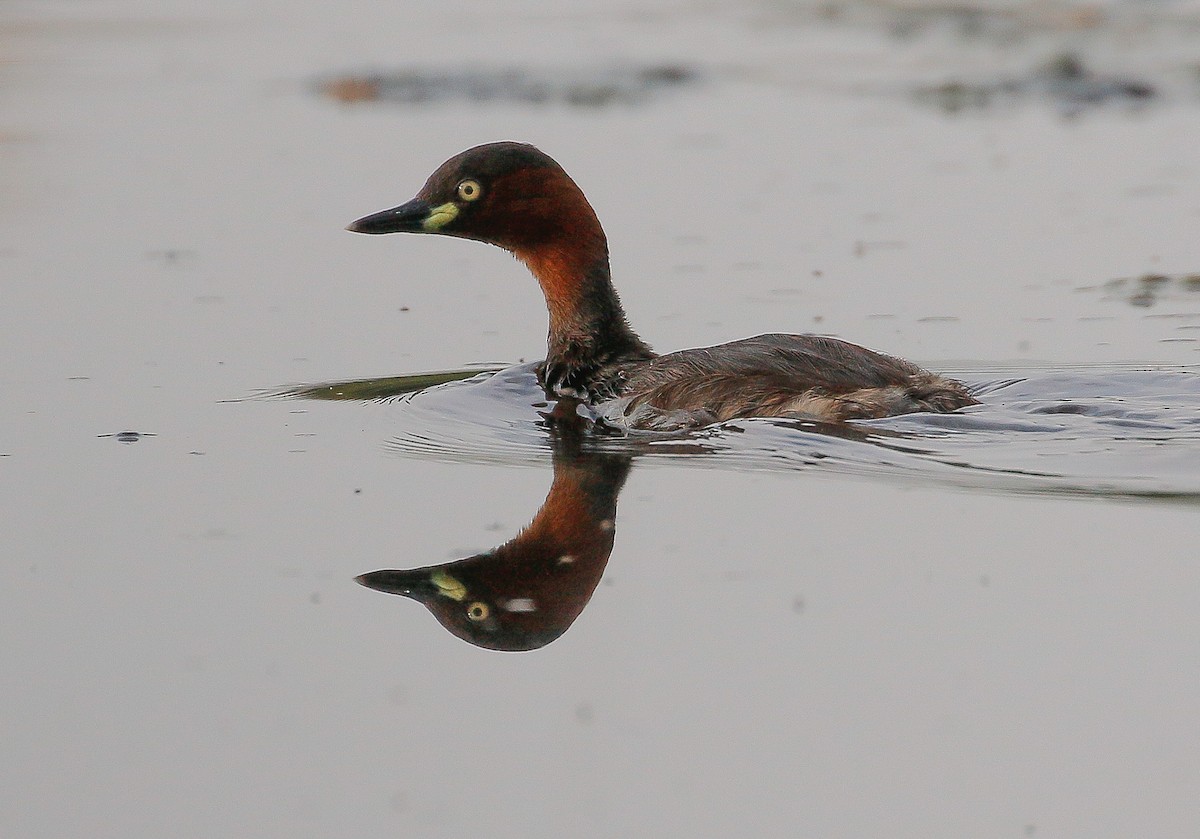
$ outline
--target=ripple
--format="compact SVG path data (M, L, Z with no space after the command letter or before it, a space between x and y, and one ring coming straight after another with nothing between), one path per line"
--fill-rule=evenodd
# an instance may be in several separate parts
M1092 368L1006 372L998 378L970 383L984 402L953 414L914 414L834 426L800 420L754 419L733 421L682 434L643 432L593 433L589 446L626 452L642 461L755 471L790 471L804 469L1015 492L1200 499L1200 371L1188 368L1139 370ZM443 461L543 465L549 452L546 417L552 406L536 382L533 363L409 393L390 406L391 435L386 447L397 454Z

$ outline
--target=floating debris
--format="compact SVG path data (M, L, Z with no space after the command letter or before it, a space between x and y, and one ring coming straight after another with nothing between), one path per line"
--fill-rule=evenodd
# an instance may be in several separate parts
M979 109L1023 98L1039 97L1050 101L1066 115L1074 115L1086 108L1114 104L1137 107L1159 95L1152 84L1138 79L1098 74L1088 69L1077 55L1068 53L1059 55L1047 64L1024 77L977 83L950 81L934 86L918 88L915 94L918 101L934 105L951 114L968 109Z
M130 430L126 430L117 433L96 435L100 438L112 438L124 444L130 444L135 443L144 438L158 436L152 433L140 432Z
M1079 287L1080 291L1102 291L1105 299L1120 300L1138 308L1150 308L1160 301L1170 299L1181 299L1186 295L1193 294L1200 295L1200 273L1180 275L1170 275L1149 273L1138 277L1116 278L1099 285Z
M321 95L348 104L381 102L402 105L443 104L453 102L491 103L589 108L639 104L660 93L697 82L699 75L694 69L674 64L645 66L614 66L585 68L497 68L475 67L444 69L415 68L386 72L348 74L317 81L316 89Z
M423 373L403 376L289 386L255 394L260 398L290 398L345 401L364 401L387 400L443 384L467 379L481 375L485 377L504 368L497 365L480 365L465 369Z

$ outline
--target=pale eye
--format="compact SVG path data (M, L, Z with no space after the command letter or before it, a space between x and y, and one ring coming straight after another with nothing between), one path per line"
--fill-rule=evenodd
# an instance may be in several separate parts
M482 196L482 188L480 183L473 179L466 179L458 184L457 191L458 196L461 200L470 202L476 200Z
M471 621L478 622L485 620L489 615L490 611L488 605L482 602L472 602L467 609L467 616Z

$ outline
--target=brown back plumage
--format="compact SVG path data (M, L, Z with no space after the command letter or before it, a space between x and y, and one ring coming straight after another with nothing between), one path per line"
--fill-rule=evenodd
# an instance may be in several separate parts
M634 427L657 429L688 426L743 417L801 417L830 422L886 416L924 410L946 411L977 403L963 384L925 371L916 365L833 338L807 335L768 334L707 348L685 350L602 370L604 394L613 399L603 412L611 418L618 413L625 423Z

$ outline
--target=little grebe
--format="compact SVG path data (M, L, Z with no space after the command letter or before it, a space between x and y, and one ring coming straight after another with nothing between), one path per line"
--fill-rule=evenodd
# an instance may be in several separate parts
M792 417L832 422L924 411L945 412L978 403L964 385L911 364L837 339L810 335L768 334L715 346L658 355L632 331L611 280L606 237L596 214L578 186L555 161L531 145L503 142L480 145L450 158L434 172L413 201L354 221L347 230L369 234L400 232L433 233L484 241L508 250L528 266L542 288L549 313L548 353L538 370L539 382L552 394L586 399L605 417L634 428L676 429L743 417Z

